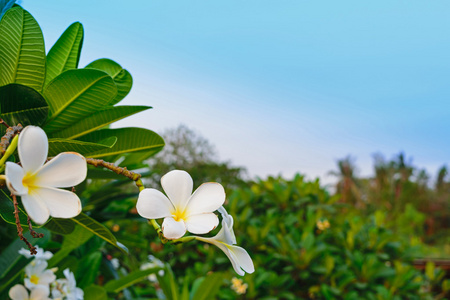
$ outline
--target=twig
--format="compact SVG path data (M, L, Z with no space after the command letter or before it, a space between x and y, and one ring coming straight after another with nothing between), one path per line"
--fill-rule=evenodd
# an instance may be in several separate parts
M0 118L0 124L2 124L8 128L10 128L10 127L4 120Z
M141 178L141 174L130 171L125 167L121 167L117 166L112 163L108 162L106 162L103 160L90 158L86 158L87 163L96 167L103 167L108 169L114 172L119 175L122 175L134 181L136 185L139 189L141 192L144 188L144 187L140 178Z
M37 232L33 230L30 217L28 215L27 220L27 221L30 233L34 238L40 238L44 237L44 234L42 233L37 233Z
M8 127L5 134L1 139L0 146L1 157L2 156L5 154L6 150L8 147L12 138L23 129L23 126L20 124L16 125L18 126Z
M24 241L30 250L30 254L33 255L37 254L37 251L35 247L31 245L28 241L23 235L23 229L20 223L19 213L18 204L17 200L16 195L12 195L14 207L14 213L16 221L16 225L19 238Z

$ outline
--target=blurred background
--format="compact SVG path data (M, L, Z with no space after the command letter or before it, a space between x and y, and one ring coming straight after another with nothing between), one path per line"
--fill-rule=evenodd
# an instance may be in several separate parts
M450 3L446 1L421 2L417 1L338 2L334 1L134 1L88 1L24 0L19 3L34 15L42 28L48 50L71 23L79 20L86 30L80 68L101 57L112 58L133 74L133 88L122 104L151 105L153 109L117 123L114 127L133 126L147 127L161 134L167 143L165 149L153 158L128 167L143 170L146 186L158 187L160 176L173 169L185 169L192 175L196 186L207 181L220 181L227 190L226 207L235 218L235 228L238 244L248 250L255 263L256 273L236 279L227 259L218 249L197 243L182 245L162 245L144 221L136 224L136 191L116 178L112 181L103 179L79 190L85 200L95 198L95 205L84 205L84 211L110 228L119 241L134 251L136 257L121 257L118 251L92 241L76 251L75 257L82 258L94 244L104 256L93 282L100 285L104 281L144 267L141 262L149 260L153 267L162 261L170 263L163 276L136 285L120 294L119 298L130 299L152 297L175 299L173 291L186 286L195 291L199 278L212 271L221 276L214 295L220 299L443 299L449 298L450 240L450 178L448 174L449 153L450 71L449 51ZM120 263L110 263L115 256ZM75 274L81 280L83 272Z

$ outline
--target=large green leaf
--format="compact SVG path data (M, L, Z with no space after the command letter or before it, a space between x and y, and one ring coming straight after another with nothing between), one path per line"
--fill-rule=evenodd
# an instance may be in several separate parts
M84 289L84 300L107 300L107 294L106 290L102 287L97 285L92 285Z
M93 232L89 230L82 226L77 225L72 233L65 236L60 250L49 260L48 264L48 268L51 268L55 266L62 260L68 256L72 251L85 243L94 236Z
M97 69L103 71L110 75L113 78L118 90L117 96L114 99L111 104L115 104L119 102L128 94L131 89L133 81L131 74L127 70L122 68L119 64L112 60L104 58L92 62L84 68Z
M80 140L91 142L100 141L113 136L117 137L117 142L113 147L97 151L89 154L89 157L95 158L132 152L137 151L162 149L164 145L164 140L159 135L152 131L141 128L120 128L118 129L106 129L95 131L80 138Z
M90 115L94 112L109 105L117 93L117 89L112 77L102 71L90 69L77 69L66 71L57 77L46 86L43 93L50 107L49 118L44 128L49 133L69 127L77 122Z
M82 258L78 265L77 276L77 286L83 289L93 284L98 276L100 266L102 258L101 252L97 251L83 257Z
M20 123L24 126L29 125L41 125L46 120L48 113L48 105L42 95L32 88L19 84L8 84L8 85L0 87L0 106L1 118L11 126L16 125Z
M101 128L114 122L126 117L145 110L152 108L147 106L117 106L115 107L109 107L96 112L85 118L79 121L71 126L59 131L50 134L51 137L58 137L70 139L73 139L91 132Z
M2 219L6 222L10 224L16 224L16 221L14 213L14 206L13 201L3 189L1 190L0 191L0 215ZM27 218L27 216L25 212L19 207L19 216L20 222L22 226L28 227Z
M134 271L121 278L114 280L109 281L105 286L104 286L107 292L116 293L118 293L124 289L137 283L147 278L150 274L154 274L163 268L157 267L153 267L155 268L151 268L144 270L140 270Z
M50 50L47 56L47 68L45 84L46 85L53 79L65 71L71 69L76 69L78 65L83 42L84 31L81 23L75 22L68 27Z
M89 231L98 236L112 245L116 247L125 253L128 253L128 249L123 245L119 243L112 233L102 224L90 217L83 213L82 213L75 217L71 219L82 227Z
M41 29L35 19L25 10L20 7L14 7L7 11L4 15L0 23L0 86L6 85L12 83L18 83L26 85L33 88L38 91L41 91L45 80L45 50L44 41Z
M162 149L156 148L149 151L148 150L133 152L125 155L125 159L121 162L120 161L120 166L125 166L131 168L129 169L134 169L136 168L130 166L140 165L144 162L149 158L159 152Z
M191 299L199 300L203 300L214 299L220 288L223 284L224 282L223 278L223 274L219 273L213 273L204 278L195 290L193 290L193 294Z
M67 235L73 232L75 228L75 223L70 219L66 219L52 218L50 221L45 224L45 228L49 229L52 232L62 235Z
M75 140L59 139L49 139L49 152L48 156L54 156L60 153L65 152L76 152L86 156L91 153L95 153L100 150L104 149L108 149L112 147L116 142L117 138L112 136L102 140L97 143L93 143L89 142Z

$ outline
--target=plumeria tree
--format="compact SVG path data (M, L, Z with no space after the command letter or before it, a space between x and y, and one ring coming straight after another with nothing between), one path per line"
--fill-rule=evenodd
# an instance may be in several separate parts
M123 118L152 108L148 106L125 106L117 105L129 92L132 86L132 78L129 72L111 59L99 59L82 68L78 65L82 49L84 30L82 25L76 22L69 26L46 54L41 28L31 14L11 1L1 1L0 6L0 123L1 128L0 161L0 213L3 225L17 230L16 241L11 236L14 231L6 228L8 244L2 244L0 259L0 299L7 295L12 299L107 299L107 295L133 298L130 286L154 273L163 283L163 274L171 274L170 267L163 263L147 268L125 268L121 260L131 261L131 251L109 229L110 221L120 218L137 223L148 222L146 230L155 230L162 244L178 244L198 241L214 245L224 252L239 275L254 272L253 263L247 251L236 245L237 241L233 231L233 218L224 208L226 197L223 186L218 183L205 183L193 192L193 180L186 171L174 170L161 177L161 184L165 193L151 187L145 187L141 179L144 175L130 170L141 169L144 161L164 148L164 140L155 132L139 127L111 129L109 125ZM129 205L126 216L114 214L114 204L119 205ZM104 250L112 247L121 255L113 260ZM198 285L196 291L188 297L209 297ZM207 287L215 279L211 277L205 279L202 284ZM109 277L101 272L104 267L110 267ZM125 182L133 182L135 191L131 191ZM217 234L209 233L219 227ZM53 251L43 251L42 246ZM113 232L120 231L112 226Z

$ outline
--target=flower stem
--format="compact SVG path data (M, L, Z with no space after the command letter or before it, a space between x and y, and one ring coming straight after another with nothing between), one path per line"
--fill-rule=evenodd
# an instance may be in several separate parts
M117 166L112 163L108 162L106 162L103 160L90 158L86 158L86 162L91 165L95 167L103 167L108 169L114 172L119 175L122 175L134 181L139 190L140 191L141 191L145 188L140 178L141 178L141 174L130 171L125 167L121 167Z
M30 254L33 255L37 254L37 251L35 247L31 245L28 241L23 235L23 229L20 223L20 219L19 214L18 204L17 200L16 195L12 195L14 207L14 213L16 221L16 225L19 238L24 241L30 250Z

